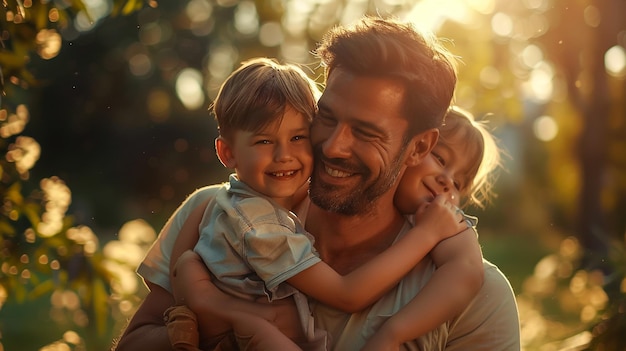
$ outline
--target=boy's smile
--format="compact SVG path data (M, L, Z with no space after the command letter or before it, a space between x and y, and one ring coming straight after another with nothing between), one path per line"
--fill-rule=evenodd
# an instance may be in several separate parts
M309 178L312 167L312 155L309 137L309 123L306 117L291 108L287 108L282 118L258 131L247 131L239 130L235 132L234 141L228 145L226 154L231 153L229 158L232 162L227 166L235 169L240 181L244 182L254 190L272 199L284 207L289 209L292 205L292 196Z

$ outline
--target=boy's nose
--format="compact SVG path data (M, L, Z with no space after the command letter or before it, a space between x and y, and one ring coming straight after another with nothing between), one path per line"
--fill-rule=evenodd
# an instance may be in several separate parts
M286 162L291 160L293 156L290 148L286 146L277 146L275 150L275 160L278 162Z

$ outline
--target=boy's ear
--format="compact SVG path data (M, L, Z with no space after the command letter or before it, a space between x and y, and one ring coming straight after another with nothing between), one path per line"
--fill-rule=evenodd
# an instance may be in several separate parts
M233 153L231 148L223 137L221 136L215 139L215 147L218 158L223 165L227 168L232 168L232 169L236 168L236 161Z
M418 164L427 156L437 143L439 135L439 130L436 128L432 128L421 133L417 135L412 138L409 144L410 148L406 163L408 167L409 166L414 166Z

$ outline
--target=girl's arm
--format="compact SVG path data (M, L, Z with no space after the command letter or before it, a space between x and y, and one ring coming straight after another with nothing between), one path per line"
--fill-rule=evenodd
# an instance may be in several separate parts
M428 332L456 316L465 309L481 288L484 277L484 273L481 250L474 230L469 228L460 234L443 241L432 250L431 256L438 267L426 285L408 304L386 321L383 325L369 341L363 351L378 350L398 350L399 346Z
M421 260L439 241L458 233L468 227L464 222L460 223L460 214L456 211L456 207L447 202L443 197L437 197L434 201L428 204L416 225L394 244L373 259L343 277L322 261L287 280L292 285L307 295L316 299L327 305L349 312L356 312L375 302L389 290Z

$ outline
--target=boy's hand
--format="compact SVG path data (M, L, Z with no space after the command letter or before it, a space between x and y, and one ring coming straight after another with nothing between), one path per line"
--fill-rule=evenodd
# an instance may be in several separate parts
M422 204L418 209L415 215L416 228L418 226L430 233L436 233L437 237L441 240L451 237L465 230L468 226L464 219L463 212L454 204L449 201L446 196L439 195L431 202Z

